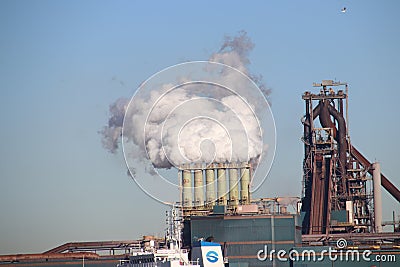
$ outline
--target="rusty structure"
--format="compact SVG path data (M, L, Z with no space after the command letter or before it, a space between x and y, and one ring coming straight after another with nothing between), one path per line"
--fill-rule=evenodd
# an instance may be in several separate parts
M400 192L382 173L374 171L380 165L369 162L351 143L348 128L348 84L329 80L325 80L320 83L314 83L313 86L320 88L319 93L314 94L307 91L301 96L305 103L305 114L302 119L304 130L302 140L304 144L302 208L303 220L302 229L303 235L311 235L341 233L376 233L381 232L382 226L380 199L380 190L372 180L378 181L396 200L400 202Z

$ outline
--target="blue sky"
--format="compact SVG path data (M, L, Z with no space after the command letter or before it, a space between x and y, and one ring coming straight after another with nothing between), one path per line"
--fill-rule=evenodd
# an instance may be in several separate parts
M134 239L146 234L163 234L165 208L140 191L127 175L122 153L110 154L103 149L97 132L107 121L109 104L119 97L130 97L141 82L156 72L171 65L190 60L206 60L210 54L218 49L225 35L233 35L244 29L256 45L250 57L252 71L263 75L265 83L273 90L271 100L277 128L277 145L276 158L268 179L258 192L258 196L299 195L301 191L301 169L303 148L300 139L302 132L300 120L304 110L301 94L311 88L312 83L325 79L336 79L350 83L350 133L353 144L371 160L380 160L383 171L392 182L400 186L400 179L397 173L400 129L398 114L400 63L400 20L398 16L400 5L397 1L255 1L250 4L230 1L203 1L196 3L185 1L2 1L0 5L0 145L1 152L0 169L0 254L39 252L69 241ZM400 214L399 205L385 193L384 198L384 219L390 219L392 210ZM339 11L345 5L349 11L343 14Z

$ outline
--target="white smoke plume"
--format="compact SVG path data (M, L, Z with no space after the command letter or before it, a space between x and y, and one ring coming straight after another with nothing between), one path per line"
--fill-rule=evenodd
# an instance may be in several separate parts
M99 132L102 136L102 144L105 149L112 153L116 152L119 146L120 137L121 137L123 121L127 106L130 100L126 98L119 98L113 103L109 106L110 117L108 121L108 125L103 127Z
M120 98L110 105L110 117L107 125L100 131L104 148L113 153L117 152L121 139L123 126L124 144L131 144L130 149L124 152L137 161L149 159L155 168L169 168L175 165L192 162L218 162L233 161L242 162L257 159L266 148L262 141L262 134L259 123L255 115L260 98L248 99L252 97L247 93L247 99L243 99L241 93L235 94L215 85L205 84L190 84L171 89L175 85L167 83L157 87L149 86L148 90L143 90L134 97L130 103L128 99ZM246 32L241 31L236 37L225 37L220 50L210 56L209 61L221 63L237 69L252 79L268 100L270 91L262 82L262 77L250 73L249 68L250 63L249 54L254 47ZM235 72L222 71L216 80L220 84L228 84L242 87L244 91L246 87ZM190 77L177 77L183 85Z

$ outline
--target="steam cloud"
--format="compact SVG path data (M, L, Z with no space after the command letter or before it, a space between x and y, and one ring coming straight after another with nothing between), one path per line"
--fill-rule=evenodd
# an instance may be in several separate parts
M114 154L118 149L122 134L122 127L124 122L124 142L131 143L134 149L125 152L131 157L139 161L149 158L155 168L169 168L174 165L191 162L202 162L247 161L257 159L266 148L262 141L262 134L259 123L253 111L257 111L257 103L261 100L254 97L248 96L245 102L241 96L228 91L215 85L205 84L190 84L170 90L172 84L164 84L158 88L151 88L143 93L137 94L129 104L129 99L123 98L118 99L109 106L110 116L107 125L100 131L104 148ZM262 82L262 77L251 74L249 70L250 61L248 57L254 46L246 32L242 31L235 37L226 37L219 51L210 56L209 61L221 63L237 69L252 79L268 100L270 91ZM221 84L240 84L240 79L230 72L222 72L218 78ZM183 85L186 81L190 81L190 77L178 77Z

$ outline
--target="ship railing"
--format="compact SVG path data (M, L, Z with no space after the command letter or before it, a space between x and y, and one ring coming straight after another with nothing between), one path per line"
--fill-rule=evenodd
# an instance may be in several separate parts
M124 260L119 260L119 264L118 262L117 267L128 266L129 264L129 260L127 259L122 259Z
M195 260L197 261L191 261L183 262L183 266L200 266L199 261L199 259Z

